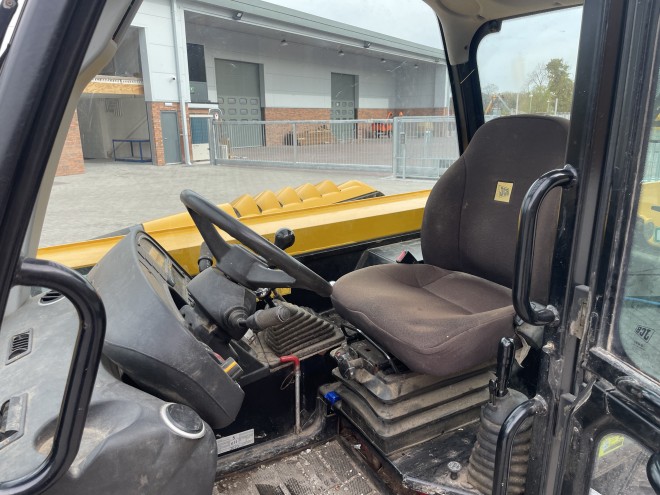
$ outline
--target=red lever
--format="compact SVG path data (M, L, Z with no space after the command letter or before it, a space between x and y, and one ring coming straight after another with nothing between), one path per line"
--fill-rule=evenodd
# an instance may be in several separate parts
M300 361L298 357L294 355L286 355L280 357L280 363L294 363L294 370L297 370L296 371L300 369Z

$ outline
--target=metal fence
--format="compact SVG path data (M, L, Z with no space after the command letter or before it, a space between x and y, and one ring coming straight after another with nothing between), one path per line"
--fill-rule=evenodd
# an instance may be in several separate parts
M193 146L209 147L211 162L215 164L233 164L330 169L341 169L390 173L395 177L406 178L436 179L459 157L454 116L420 116L416 117L396 117L392 119L280 121L237 121L217 120L207 117L202 127L193 129ZM660 142L654 134L648 145L644 181L660 181ZM560 114L559 117L570 118L570 114ZM486 120L490 120L496 116L486 116Z
M391 135L392 121L382 120L310 120L308 121L225 121L213 122L214 129L212 135L216 136L219 149L212 153L218 164L266 164L272 166L362 170L386 172L392 169L392 144Z
M395 177L408 178L438 178L459 156L458 142L456 138L456 127L453 115L443 117L405 117L395 118L393 124L393 137L394 141L392 170Z
M391 119L282 121L211 121L211 140L217 144L211 150L211 161L218 164L267 164L271 166L343 169L391 173L396 176L405 177L435 178L458 157L454 117L431 117L399 117Z

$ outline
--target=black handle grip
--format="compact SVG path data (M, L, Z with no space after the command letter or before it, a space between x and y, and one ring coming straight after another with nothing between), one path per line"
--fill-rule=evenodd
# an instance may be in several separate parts
M15 480L0 483L0 495L11 495L19 493L41 493L53 485L66 471L70 466L78 452L100 360L105 333L106 319L104 306L96 291L86 279L73 270L49 261L30 259L24 259L14 278L13 285L34 286L44 286L61 292L75 307L80 320L77 342L73 352L71 365L64 392L59 418L54 434L52 449L46 461L29 474Z
M494 395L498 397L504 397L508 392L508 383L511 373L514 361L515 347L513 339L505 337L501 339L498 349L496 376Z
M514 444L515 436L522 423L528 418L538 414L545 414L547 411L547 406L544 400L539 396L535 397L520 404L514 409L513 409L504 422L498 435L494 465L493 486L492 495L506 495L508 491L508 482L512 451Z
M656 494L660 494L660 452L659 452L652 455L649 459L646 468L647 476L650 484L654 490Z
M559 316L556 309L551 306L541 307L532 304L530 297L533 261L534 245L538 213L543 200L552 189L559 187L568 189L577 183L577 171L570 165L565 165L564 169L558 169L547 172L533 183L522 202L518 230L513 287L513 303L516 313L526 322L533 325L544 325L548 324L557 325L559 321Z

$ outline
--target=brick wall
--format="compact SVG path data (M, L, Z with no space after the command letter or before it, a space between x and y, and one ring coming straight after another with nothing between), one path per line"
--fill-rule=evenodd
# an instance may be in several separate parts
M407 108L409 109L401 108L394 108L394 115L397 116L401 112L405 116L438 116L447 115L447 111L446 107L442 107L438 108Z
M315 120L330 120L330 108L264 108L263 114L266 121L280 120L284 121ZM271 146L286 144L292 144L291 129L291 125L285 124L268 124L266 127L266 145ZM321 126L318 124L304 124L296 127L296 132L299 138L303 133L317 130Z
M81 138L77 111L75 111L67 134L61 156L58 165L56 173L57 176L80 174L85 172Z
M390 110L384 109L357 108L357 119L386 119Z
M268 107L263 110L264 116L264 120L326 120L330 119L330 108L278 108Z

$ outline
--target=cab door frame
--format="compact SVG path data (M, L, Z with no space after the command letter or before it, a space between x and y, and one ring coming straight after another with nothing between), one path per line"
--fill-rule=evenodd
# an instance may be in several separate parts
M621 431L652 452L660 451L660 383L608 351L608 341L617 317L615 313L623 295L622 282L631 250L636 205L638 200L658 71L658 20L660 5L650 0L627 2L615 0L608 2L586 2L585 7L575 93L590 95L582 101L577 97L573 109L571 133L566 161L578 164L581 186L576 196L576 226L569 251L569 281L562 295L561 274L554 273L551 301L563 304L563 323L554 337L546 329L544 381L539 393L548 395L554 403L554 412L536 425L532 458L547 459L554 472L530 465L530 493L588 493L596 450L593 446L606 431ZM539 426L545 426L554 437L550 447L540 447ZM555 268L561 265L562 249L560 232L555 255ZM600 57L587 56L590 49Z

